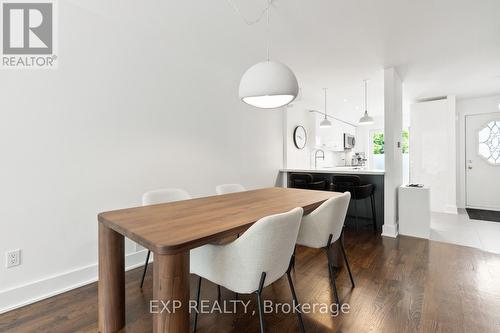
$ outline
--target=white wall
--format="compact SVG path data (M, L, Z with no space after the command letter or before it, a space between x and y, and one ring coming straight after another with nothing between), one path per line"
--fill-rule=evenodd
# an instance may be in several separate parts
M250 188L273 186L282 163L282 110L258 110L244 105L237 98L239 79L244 70L266 54L260 27L247 27L225 2L118 1L74 0L59 2L59 68L55 70L2 71L0 78L0 149L2 156L0 179L0 311L95 279L97 258L97 212L139 205L142 192L161 187L183 187L195 196L212 195L216 183L237 182ZM4 251L22 248L22 266L4 269ZM131 254L127 265L141 265L143 256ZM136 250L128 243L127 254Z
M417 103L411 105L410 118L410 150L410 181L414 183L421 183L430 187L431 199L431 210L436 212L457 213L456 198L456 136L455 97L449 95L447 99Z
M285 125L286 131L284 139L283 137L285 149L285 162L284 164L286 168L311 168L311 156L314 152L315 142L315 119L314 114L311 114L302 103L298 102L291 107L288 107L285 112L285 119L286 117ZM306 147L302 149L298 149L294 144L293 135L294 129L300 125L305 128L307 135Z
M467 115L481 114L485 113L500 112L499 108L500 100L500 95L491 96L465 99L459 99L456 103L456 111L458 119L457 134L457 206L460 208L465 208L466 204L465 170L466 166L465 161L466 158L465 153L466 134L465 129L465 119Z
M403 178L402 149L398 143L402 141L402 82L398 74L394 68L389 68L384 70L384 111L385 119L384 134L385 156L384 198L384 222L382 235L392 237L396 237L398 233L398 190L402 183Z

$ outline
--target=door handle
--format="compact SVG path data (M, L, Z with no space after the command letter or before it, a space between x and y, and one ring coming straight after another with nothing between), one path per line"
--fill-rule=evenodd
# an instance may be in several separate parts
M472 168L472 166L468 166L468 169L471 170Z

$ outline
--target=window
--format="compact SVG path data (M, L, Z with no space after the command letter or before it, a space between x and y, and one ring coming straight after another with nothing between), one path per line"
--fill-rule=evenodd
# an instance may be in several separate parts
M375 155L384 154L384 133L380 131L374 131L372 136L373 138L373 154ZM408 154L409 150L409 131L407 130L403 130L402 135L402 153L404 154Z
M373 154L376 155L384 154L384 133L382 132L374 132L373 135Z
M383 170L385 168L384 141L384 134L383 130L374 130L370 132L370 151L371 153L369 157L370 161L370 166L375 169Z
M478 132L479 140L478 153L490 163L493 164L500 164L500 122L495 121L491 121L482 129Z
M385 143L383 130L375 130L370 132L371 142L371 157L370 155L371 166L376 169L384 169L385 164L384 157L385 150L384 145ZM402 130L402 147L403 159L404 179L407 179L409 160L409 130Z
M402 135L402 153L404 154L408 154L409 152L409 131L407 130L403 130Z

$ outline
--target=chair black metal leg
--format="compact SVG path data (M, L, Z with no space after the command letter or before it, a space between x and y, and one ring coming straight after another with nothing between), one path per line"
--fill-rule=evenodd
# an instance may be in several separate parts
M261 301L261 296L258 292L257 294L257 298L259 314L259 321L260 329L260 333L265 333L265 329L263 317L264 314L262 300Z
M295 259L296 247L294 247L294 249L291 259L291 268L294 269L295 269Z
M261 333L265 333L264 316L264 309L262 300L261 295L265 280L266 274L265 272L262 272L258 290L256 292L259 311L259 317L260 331Z
M145 277L147 270L148 265L151 251L149 250L148 249L147 255L143 272L140 287L142 290L143 286L143 285Z
M357 233L358 231L358 214L356 192L356 188L354 184L355 183L352 183L350 192L351 194L351 198L350 200L354 201L355 219L355 229Z
M340 245L343 256L347 269L352 285L352 289L353 287L354 289L355 285L353 278L348 261L344 247L344 245L342 241L341 240Z
M287 272L287 276L289 284L293 299L294 303L293 306L299 306L300 303L299 303L297 298L296 295L292 279L290 273L289 269ZM300 328L300 332L305 333L305 329L301 314L300 310L296 311L299 322Z
M217 285L218 291L218 301L220 304L221 300L221 289L220 285Z
M355 215L355 229L357 233L359 229L358 214L357 200L355 199L354 199Z
M372 212L373 226L375 234L376 233L378 229L377 224L376 218L376 214L375 199L374 194L371 194L370 196Z
M293 268L295 259L293 253L292 256L290 260L289 265L286 272L288 274Z
M197 327L197 321L199 309L200 301L201 287L202 277L199 277L198 284L197 292L196 297L196 305L195 318L194 323L193 332L195 332Z
M340 305L339 297L338 296L338 292L336 286L335 278L332 265L329 262L328 267L329 271L330 279L332 286L333 291L334 293L335 301L337 305Z
M333 264L331 258L330 251L331 247L331 243L333 235L331 233L328 240L327 245L325 248L326 253L327 257L329 274L332 287L334 294L336 304L338 305L340 304L337 290L336 286L334 273L333 268Z

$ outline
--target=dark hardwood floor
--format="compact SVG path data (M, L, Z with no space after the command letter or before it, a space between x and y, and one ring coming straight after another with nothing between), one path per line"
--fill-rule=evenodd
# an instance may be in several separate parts
M350 312L333 318L329 313L303 314L306 332L500 332L500 256L465 247L401 236L397 239L383 238L361 230L357 233L347 230L345 237L346 247L357 288L351 290L349 280L344 268L336 273L341 301L350 304ZM95 283L52 298L0 315L0 332L73 332L97 332L97 284ZM298 298L301 303L332 303L333 298L329 283L325 254L321 251L298 247L295 271L293 275ZM151 266L142 293L139 287L141 268L128 272L126 278L127 325L123 332L152 332L152 323L148 303L152 295ZM197 332L258 332L258 316L243 313L234 314L200 314ZM298 332L297 318L293 313L266 314L267 332ZM286 277L264 290L264 298L276 302L290 302L291 298ZM202 298L217 300L217 288L211 283L203 281ZM234 300L234 294L223 289L222 299ZM196 280L193 275L191 282L191 294L194 299ZM241 300L254 300L254 295L240 295ZM255 309L252 301L250 313Z

